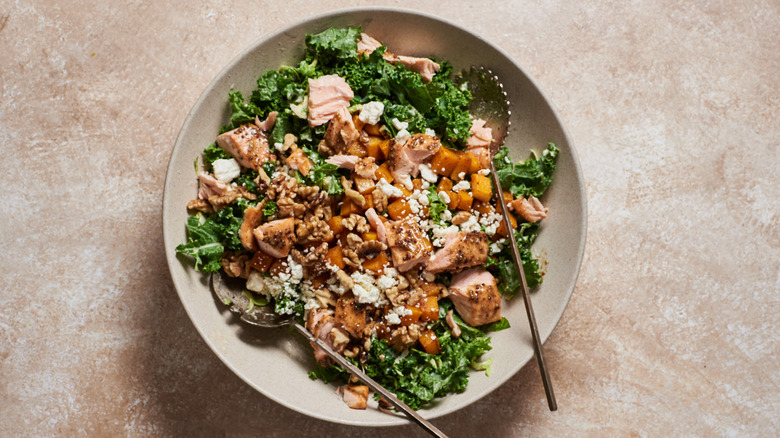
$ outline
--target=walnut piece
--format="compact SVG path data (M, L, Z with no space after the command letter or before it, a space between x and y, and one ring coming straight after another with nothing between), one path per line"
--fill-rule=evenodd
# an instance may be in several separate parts
M187 210L197 211L201 212L205 214L210 214L214 213L214 209L206 200L200 199L194 199L187 203Z

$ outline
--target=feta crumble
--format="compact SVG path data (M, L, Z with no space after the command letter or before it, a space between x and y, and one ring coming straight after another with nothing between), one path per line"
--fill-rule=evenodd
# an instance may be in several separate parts
M402 197L403 193L400 189L388 183L386 179L382 178L377 182L376 187L378 188L389 197Z
M212 165L214 176L220 181L227 183L239 176L241 171L239 163L235 159L231 158L229 159L218 159L213 162Z
M448 194L444 191L440 191L439 190L438 195L445 204L449 204L451 200Z
M484 176L488 176L490 173L490 169L486 168L478 171L478 174L480 174Z
M452 187L452 191L457 192L466 190L470 190L471 186L469 182L468 181L462 180L456 184Z
M402 130L406 130L408 127L408 123L399 121L397 118L393 118L391 122L396 129L400 131Z
M367 103L363 105L358 117L363 123L371 124L374 125L378 123L383 113L384 108L384 104L379 101L373 101Z
M425 135L434 136L432 137L437 137L437 136L434 130L430 129L431 128L426 128L424 132Z
M436 183L438 179L438 175L426 164L421 164L419 167L421 177L426 181L430 183Z
M401 143L399 144L404 144L410 139L411 135L406 129L403 129L399 130L395 138L396 142Z

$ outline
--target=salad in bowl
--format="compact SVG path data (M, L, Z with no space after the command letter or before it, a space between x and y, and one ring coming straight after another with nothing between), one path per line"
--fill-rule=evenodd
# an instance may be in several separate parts
M491 332L507 329L510 325L501 308L520 286L507 239L517 240L529 288L542 283L543 271L531 248L549 211L540 200L552 181L559 149L551 142L523 161L513 162L506 147L491 155L492 129L468 110L472 95L447 60L399 55L359 28L333 28L306 36L304 57L297 63L262 72L250 96L234 90L227 97L231 118L194 162L198 188L188 203L187 238L175 251L193 261L196 270L245 280L246 312L254 306L272 305L277 313L296 317L311 333L345 356L414 409L425 407L436 398L465 390L471 372L491 373ZM315 363L309 377L341 383L344 401L354 409L366 409L369 388L351 381L348 373L315 347ZM505 224L495 197L503 196L512 212L511 223ZM491 159L504 189L500 194L489 178Z

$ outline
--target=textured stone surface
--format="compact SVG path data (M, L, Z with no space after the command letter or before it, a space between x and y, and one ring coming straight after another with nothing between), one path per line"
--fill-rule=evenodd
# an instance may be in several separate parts
M589 230L584 264L570 305L545 347L560 406L556 413L547 411L536 365L532 362L487 399L434 422L452 436L771 436L780 433L780 377L778 332L780 325L780 5L776 1L612 2L459 2L392 2L439 15L471 29L505 49L531 73L558 108L578 150L587 182ZM297 414L258 394L233 375L202 342L180 306L166 269L161 242L161 194L168 156L187 111L213 76L240 50L263 35L307 16L347 5L337 2L175 2L126 2L30 1L0 3L0 170L9 189L1 199L3 241L0 253L0 435L193 435L266 436L426 436L412 426L374 430L326 423Z

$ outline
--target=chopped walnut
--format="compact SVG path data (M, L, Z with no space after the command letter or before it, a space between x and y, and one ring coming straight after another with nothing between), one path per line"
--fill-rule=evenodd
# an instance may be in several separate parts
M409 286L410 285L408 281L405 276L401 275L398 279L398 286L399 290L406 290Z
M400 326L391 333L390 338L390 344L399 351L409 347L415 344L421 335L420 326L414 324L407 327L405 326Z
M374 255L378 253L387 249L387 246L383 243L375 240L368 241L362 242L357 246L356 251L359 257L365 258L370 255Z
M352 214L347 217L342 219L342 224L347 230L356 232L362 234L366 233L370 231L370 227L365 217L361 215Z
M453 225L460 225L466 222L471 218L471 214L469 212L465 211L461 211L456 214L455 215L451 221Z
M349 188L344 187L344 191L346 198L350 200L361 208L364 208L366 204L366 200L364 196L358 192Z
M335 152L329 145L328 147L327 143L323 140L322 139L318 145L318 153L324 157L328 157L335 154Z
M354 281L344 270L339 270L336 272L336 276L339 281L341 285L346 291L351 290L354 286Z
M285 151L293 146L295 146L298 140L298 139L294 134L288 133L284 135L283 142L283 150L286 150Z
M343 248L342 250L344 262L346 265L355 268L359 268L361 265L360 259L356 252L348 248Z
M335 307L336 303L333 293L326 289L316 289L315 292L315 296L323 308Z
M295 219L295 231L297 239L297 243L302 244L314 242L321 242L331 240L333 236L333 231L327 224L327 223L314 216L310 216L305 220Z
M319 194L320 190L320 186L298 186L296 191L300 199L306 202L311 202L316 200Z
M219 210L231 204L237 200L240 196L238 192L234 191L229 191L222 195L211 195L208 197L208 201L212 206L215 210Z
M210 214L214 213L214 209L206 200L200 199L194 199L187 203L187 210L197 211L201 212L205 214Z
M318 263L323 259L328 250L328 244L324 241L323 243L309 250L303 251L296 248L291 251L292 258L298 263L302 265L307 266Z
M251 192L241 185L237 185L236 187L236 191L238 192L240 196L248 200L252 200L252 201L257 199L257 195Z
M246 279L248 276L251 268L249 264L249 257L247 253L237 254L231 251L226 251L222 256L221 263L222 267L229 277L238 277Z
M363 243L363 239L361 237L354 233L348 233L346 237L346 242L348 247L353 250L356 250L361 243Z
M387 209L389 201L387 194L383 191L379 189L376 189L371 192L373 204L374 204L374 208L377 212L381 212Z

